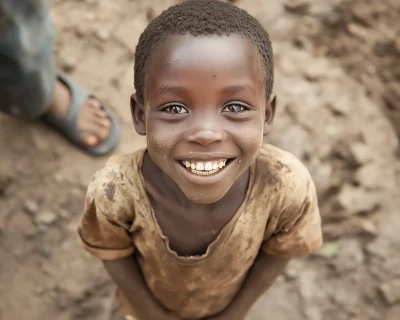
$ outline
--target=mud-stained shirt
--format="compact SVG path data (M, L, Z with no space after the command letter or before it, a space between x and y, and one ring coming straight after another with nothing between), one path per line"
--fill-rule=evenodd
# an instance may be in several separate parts
M114 156L93 176L88 189L84 212L79 224L78 231L84 247L95 256L104 260L119 259L133 254L138 262L147 285L154 297L165 307L185 319L201 319L218 313L227 307L241 287L245 278L259 252L282 257L292 257L306 255L318 249L322 243L321 226L315 187L308 171L293 155L270 145L264 145L256 161L250 168L250 182L243 202L233 217L225 226L203 255L187 257L180 256L169 247L169 242L159 226L145 190L145 182L141 172L141 166L145 150L121 156ZM124 296L120 293L120 301L123 311L135 319L135 311L131 309Z

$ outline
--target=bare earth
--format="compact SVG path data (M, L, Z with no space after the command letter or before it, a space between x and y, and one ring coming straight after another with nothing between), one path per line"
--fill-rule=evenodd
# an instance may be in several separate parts
M284 275L253 309L250 319L311 320L400 320L400 239L399 198L396 192L400 186L400 167L398 137L400 130L400 0L373 1L313 0L237 0L236 4L256 16L269 32L274 44L276 72L275 91L278 95L279 109L274 130L268 141L295 154L306 164L316 181L324 225L325 245L318 253L306 258L292 261ZM106 159L93 159L79 152L54 132L38 123L29 124L0 115L0 299L0 320L78 319L117 320L112 314L114 288L99 262L83 251L78 241L75 229L81 213L88 179ZM131 123L128 98L133 91L133 55L138 37L150 19L177 0L84 0L52 0L51 14L57 31L55 51L59 67L90 89L117 112L122 122L122 139L116 153L131 152L144 145L145 140L136 134Z

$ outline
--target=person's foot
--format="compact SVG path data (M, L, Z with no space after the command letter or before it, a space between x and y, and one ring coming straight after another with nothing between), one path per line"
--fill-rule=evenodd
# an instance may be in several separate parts
M82 142L89 147L95 146L102 140L108 137L110 130L111 123L107 117L107 112L101 108L101 104L97 99L91 98L87 98L77 118L77 128L81 131L80 136ZM48 109L48 114L51 116L60 117L67 116L71 102L71 94L67 86L59 80L56 80L53 97Z

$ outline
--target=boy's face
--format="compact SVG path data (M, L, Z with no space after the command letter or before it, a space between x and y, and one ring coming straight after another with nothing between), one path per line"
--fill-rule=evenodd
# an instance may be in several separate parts
M132 97L132 113L137 133L147 135L148 151L152 159L180 188L190 200L200 203L214 203L225 195L240 176L246 171L257 156L263 141L263 135L267 134L274 115L274 103L266 100L264 69L258 52L254 45L239 36L198 36L185 35L168 37L164 43L158 46L148 63L144 88L144 105L140 104Z

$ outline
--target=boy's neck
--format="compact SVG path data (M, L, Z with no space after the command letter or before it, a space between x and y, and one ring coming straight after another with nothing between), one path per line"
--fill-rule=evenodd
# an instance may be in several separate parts
M207 204L196 203L187 198L178 185L157 166L151 158L148 152L146 152L143 159L142 172L146 184L149 184L153 187L158 189L158 192L162 193L165 196L163 198L173 199L181 207L183 207L187 210L203 210L212 211L230 207L237 202L242 203L245 197L249 183L250 173L250 169L247 170L233 185L226 195L215 203Z

